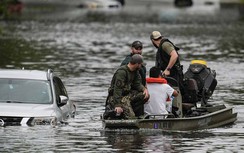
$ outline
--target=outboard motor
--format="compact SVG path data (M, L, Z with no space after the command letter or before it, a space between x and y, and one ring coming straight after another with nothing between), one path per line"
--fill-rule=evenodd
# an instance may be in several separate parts
M183 102L190 103L194 103L194 104L200 101L202 105L206 105L207 104L207 100L210 98L214 91L217 84L216 76L216 72L213 70L212 70L206 66L206 61L200 60L193 60L190 65L188 69L184 75L184 87L185 87L184 91Z

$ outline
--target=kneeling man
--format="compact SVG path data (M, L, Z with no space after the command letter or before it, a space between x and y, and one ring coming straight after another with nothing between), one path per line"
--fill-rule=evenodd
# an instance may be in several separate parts
M139 69L141 68L143 62L143 58L140 54L136 54L131 57L131 58L130 62L126 65L124 65L117 69L112 79L110 88L109 89L109 94L107 98L105 112L109 110L114 110L117 114L119 117L122 113L122 118L126 119L130 119L139 117L135 115L139 113L134 112L134 110L138 110L134 107L142 107L143 109L144 103L146 100L147 102L149 96L147 88L144 87L141 81L141 78L139 73ZM107 119L111 118L110 116L106 116ZM134 104L137 103L139 104Z

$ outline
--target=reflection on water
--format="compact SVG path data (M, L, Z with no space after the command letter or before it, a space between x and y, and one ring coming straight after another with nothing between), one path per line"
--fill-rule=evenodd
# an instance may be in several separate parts
M231 138L225 138L227 142L221 142L220 140L227 136L220 133L213 133L210 131L183 132L179 133L175 132L174 133L148 130L143 131L106 131L101 134L104 136L113 151L128 152L132 151L147 152L206 152L214 152L217 150L221 152L230 151L231 153L234 146L235 148L235 143L241 144L242 142L237 142L236 138L237 138L241 135L231 133L227 135L231 136ZM240 144L240 148L234 149L237 151L243 149ZM226 144L231 143L228 145Z
M49 53L48 49L44 49L40 47L38 47L37 43L33 42L27 42L24 40L16 38L2 38L0 41L1 46L0 47L1 52L0 53L1 58L0 63L0 67L5 68L3 67L10 68L21 68L26 66L24 65L32 65L33 70L34 68L38 69L42 68L42 64L46 62L48 59ZM33 65L33 62L36 62L40 65Z
M244 71L244 37L241 33L244 29L243 22L237 9L230 8L222 8L217 2L207 6L201 1L197 1L192 8L175 8L170 2L163 5L156 2L145 5L132 4L130 0L131 4L120 10L115 11L93 10L68 9L54 11L49 7L47 13L42 13L41 9L25 8L18 20L0 21L2 32L0 36L0 68L11 68L40 69L45 70L50 67L60 74L67 88L71 100L77 103L77 115L75 119L71 119L69 125L55 128L47 127L0 127L0 149L4 152L31 152L39 150L43 152L160 152L237 152L244 149L243 141L244 113L244 93L243 89ZM155 50L149 39L150 31L159 30L167 37L177 44L182 50L180 51L181 59L185 71L192 59L206 59L209 67L217 72L218 84L210 102L229 106L233 106L238 115L238 121L233 125L204 131L182 132L174 133L158 131L111 131L103 130L100 115L103 111L108 87L114 71L129 52L131 42L135 40L141 40L144 45L143 54L146 61L148 70L154 64ZM230 9L232 14L228 15Z

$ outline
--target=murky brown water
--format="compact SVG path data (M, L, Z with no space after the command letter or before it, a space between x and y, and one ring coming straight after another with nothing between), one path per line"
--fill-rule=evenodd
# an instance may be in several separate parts
M237 7L223 8L218 4L206 5L198 1L192 8L176 8L170 3L148 5L145 1L142 5L134 4L121 10L109 10L89 11L76 8L44 13L37 9L25 9L19 20L0 21L0 26L3 30L0 36L0 68L6 68L45 69L50 68L59 73L65 83L70 97L77 105L77 115L75 119L70 119L70 125L53 128L46 126L24 127L8 127L0 128L0 152L152 152L241 152L244 148L244 134L243 130L244 124L244 59L244 38L243 34L244 28L243 17ZM149 39L149 33L154 30L159 30L183 49L180 51L181 59L185 71L192 59L205 59L210 67L217 72L218 85L210 102L233 106L238 115L238 119L234 125L202 131L172 133L152 130L146 131L105 131L100 120L100 115L103 111L108 87L114 71L120 64L121 60L130 52L129 44L135 40L141 40L145 46L143 52L148 69L154 64L155 50Z

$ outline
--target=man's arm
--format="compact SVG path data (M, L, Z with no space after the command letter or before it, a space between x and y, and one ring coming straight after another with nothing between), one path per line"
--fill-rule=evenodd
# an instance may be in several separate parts
M178 54L173 45L169 42L164 42L162 45L163 50L170 56L170 60L166 68L163 73L164 74L167 76L170 75L170 70L174 65L176 62L178 58Z
M171 50L170 57L171 55L169 63L166 69L170 68L171 69L174 65L176 62L178 58L178 55L176 51L174 49L172 52Z
M126 77L126 72L123 70L118 70L115 75L114 87L113 96L115 104L115 107L122 107L121 101L122 99L123 93L123 89L125 85L126 78L127 76Z
M171 58L170 56L170 60L167 67L164 71L163 74L167 75L165 76L170 75L170 69L173 67L177 60L178 56L177 52L174 50L172 50L170 54Z
M123 94L122 96L123 88L124 88L127 75L125 71L123 70L118 70L115 75L116 75L115 78L114 90L113 95L114 100L115 104L115 109L114 109L115 111L118 115L122 113L123 111L123 107L122 109L123 105L121 103L122 98Z
M144 96L145 95L144 99L148 99L149 97L149 93L145 85L144 87L141 82L143 81L141 81L141 77L138 71L137 74L137 75L135 79L134 78L133 87L137 90L143 92Z
M174 90L172 96L177 97L179 93L178 92L177 90Z
M178 92L178 91L173 88L168 84L164 84L167 86L166 91L167 94L170 98L172 96L177 97L179 93Z

